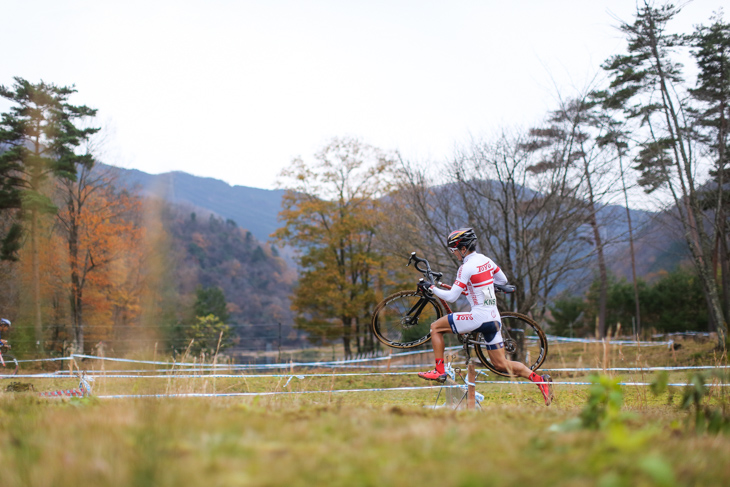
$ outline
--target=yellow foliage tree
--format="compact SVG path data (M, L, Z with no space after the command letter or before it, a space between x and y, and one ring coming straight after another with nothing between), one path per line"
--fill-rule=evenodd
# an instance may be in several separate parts
M382 257L375 249L375 241L381 217L379 200L390 188L390 176L395 158L378 149L351 138L335 138L315 156L315 163L307 164L300 158L293 159L291 166L282 172L283 184L288 190L283 199L279 218L285 225L272 234L282 243L299 249L298 261L301 271L291 308L298 313L297 326L309 333L310 339L316 342L325 342L342 338L346 356L351 356L354 347L359 352L373 349L373 341L367 327L368 316L375 304L375 283L383 272Z

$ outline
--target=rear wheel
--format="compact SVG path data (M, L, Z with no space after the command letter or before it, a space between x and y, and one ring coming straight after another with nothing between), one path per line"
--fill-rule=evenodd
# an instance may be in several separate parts
M415 291L401 291L387 297L377 305L372 315L371 328L377 339L386 345L395 348L413 348L425 343L430 339L430 325L444 314L442 306L433 297L426 297Z
M500 312L502 324L501 332L504 343L505 354L508 360L520 362L524 364L533 371L537 370L543 363L548 353L548 343L544 332L536 322L527 316L517 312ZM487 353L486 343L480 333L477 337L472 337L475 353L481 362L494 373L501 376L510 377L508 372L499 370L492 364Z

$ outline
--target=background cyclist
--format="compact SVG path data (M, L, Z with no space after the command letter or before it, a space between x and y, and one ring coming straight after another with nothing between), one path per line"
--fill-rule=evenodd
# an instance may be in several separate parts
M472 228L462 228L450 233L447 239L447 247L462 263L458 270L456 279L450 291L439 289L432 283L424 280L419 283L420 290L429 295L434 294L447 302L455 302L464 291L471 306L471 311L454 313L442 317L431 324L431 336L436 365L434 370L418 373L420 378L444 382L447 377L444 366L445 333L457 333L461 334L476 331L482 333L486 341L486 346L490 361L498 369L535 382L543 395L546 405L550 405L553 397L550 375L538 375L520 362L508 360L505 354L503 340L501 334L501 320L497 306L494 288L494 284L504 285L508 282L504 272L489 258L475 251L477 241L477 237Z
M6 339L2 339L2 336L6 334L11 326L11 322L9 320L2 318L4 319L0 319L0 346L5 346L9 347L8 341Z

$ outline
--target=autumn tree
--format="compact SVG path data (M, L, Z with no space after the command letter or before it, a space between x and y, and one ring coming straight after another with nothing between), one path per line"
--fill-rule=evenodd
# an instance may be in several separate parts
M627 53L610 57L603 66L611 78L610 86L603 94L603 107L612 110L634 124L634 133L637 140L635 158L636 168L641 174L639 181L648 193L665 194L673 205L703 288L711 322L718 333L718 346L725 347L727 328L721 307L717 287L717 279L712 267L714 235L717 229L713 221L708 219L703 207L698 177L703 163L692 144L692 128L687 115L688 99L680 63L675 60L676 51L683 45L683 37L668 32L668 24L681 10L670 3L656 8L646 0L638 6L636 17L633 23L622 23L619 27L628 40Z
M74 87L60 87L43 81L35 84L16 76L13 87L0 86L0 95L13 104L9 112L3 113L0 123L0 145L4 150L0 155L0 210L13 212L17 218L16 222L2 238L2 259L15 259L21 244L23 229L27 226L30 237L35 318L35 339L43 350L43 332L41 311L40 266L38 243L38 220L42 215L55 214L57 210L50 197L53 178L74 181L78 166L92 167L93 163L92 155L76 153L80 146L100 129L94 128L78 128L77 123L87 117L93 117L97 111L88 107L68 104L68 99L76 91Z
M60 180L59 193L62 203L57 218L59 229L68 249L70 291L69 296L73 342L75 349L82 353L84 349L85 326L84 311L88 305L85 301L85 291L90 283L105 296L103 307L108 307L114 300L109 299L111 294L120 294L126 278L119 279L119 270L114 268L113 264L126 258L128 254L137 252L142 232L140 225L141 200L126 189L115 186L113 178L109 173L81 166L76 180ZM134 306L130 299L125 298L125 307Z
M313 163L307 163L300 158L294 159L290 167L281 173L282 183L288 190L284 196L279 219L284 225L273 234L281 243L292 246L298 250L297 262L301 270L298 284L295 289L292 307L298 314L297 325L308 332L313 340L322 341L342 339L346 356L353 354L353 346L359 352L373 347L372 335L367 330L368 316L375 304L374 282L383 271L380 266L382 255L375 251L375 242L379 227L381 199L389 190L389 172L394 163L393 157L378 149L353 138L335 138L316 155Z

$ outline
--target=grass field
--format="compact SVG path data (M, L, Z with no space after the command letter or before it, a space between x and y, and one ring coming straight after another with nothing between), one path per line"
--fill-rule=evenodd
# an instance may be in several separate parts
M173 375L162 379L96 377L94 395L325 391L315 394L197 398L111 398L55 399L39 398L37 393L0 392L0 476L3 486L54 486L307 485L582 486L649 486L730 485L730 434L698 431L693 410L682 410L683 388L671 388L655 396L648 387L594 387L556 384L554 405L545 407L535 385L478 384L477 390L486 396L479 411L432 409L440 389L436 386L417 390L336 393L342 390L424 386L415 375L332 375L333 369L301 369L271 373L281 377L185 378ZM712 351L714 343L685 340L679 350L577 344L552 346L545 368L716 365L726 363ZM701 405L728 419L730 404L726 388L711 388ZM78 379L20 379L41 391L77 387ZM603 376L615 380L653 382L656 374L607 373ZM550 372L556 381L588 381L588 372ZM669 382L686 382L692 373L677 370L668 375ZM581 426L581 419L592 416L598 419L595 429ZM89 361L78 366L99 371L102 363ZM375 372L365 369L334 371L343 374ZM402 363L392 362L390 372L400 372ZM608 393L603 403L595 391ZM288 380L295 373L305 377ZM616 400L624 401L619 411Z

